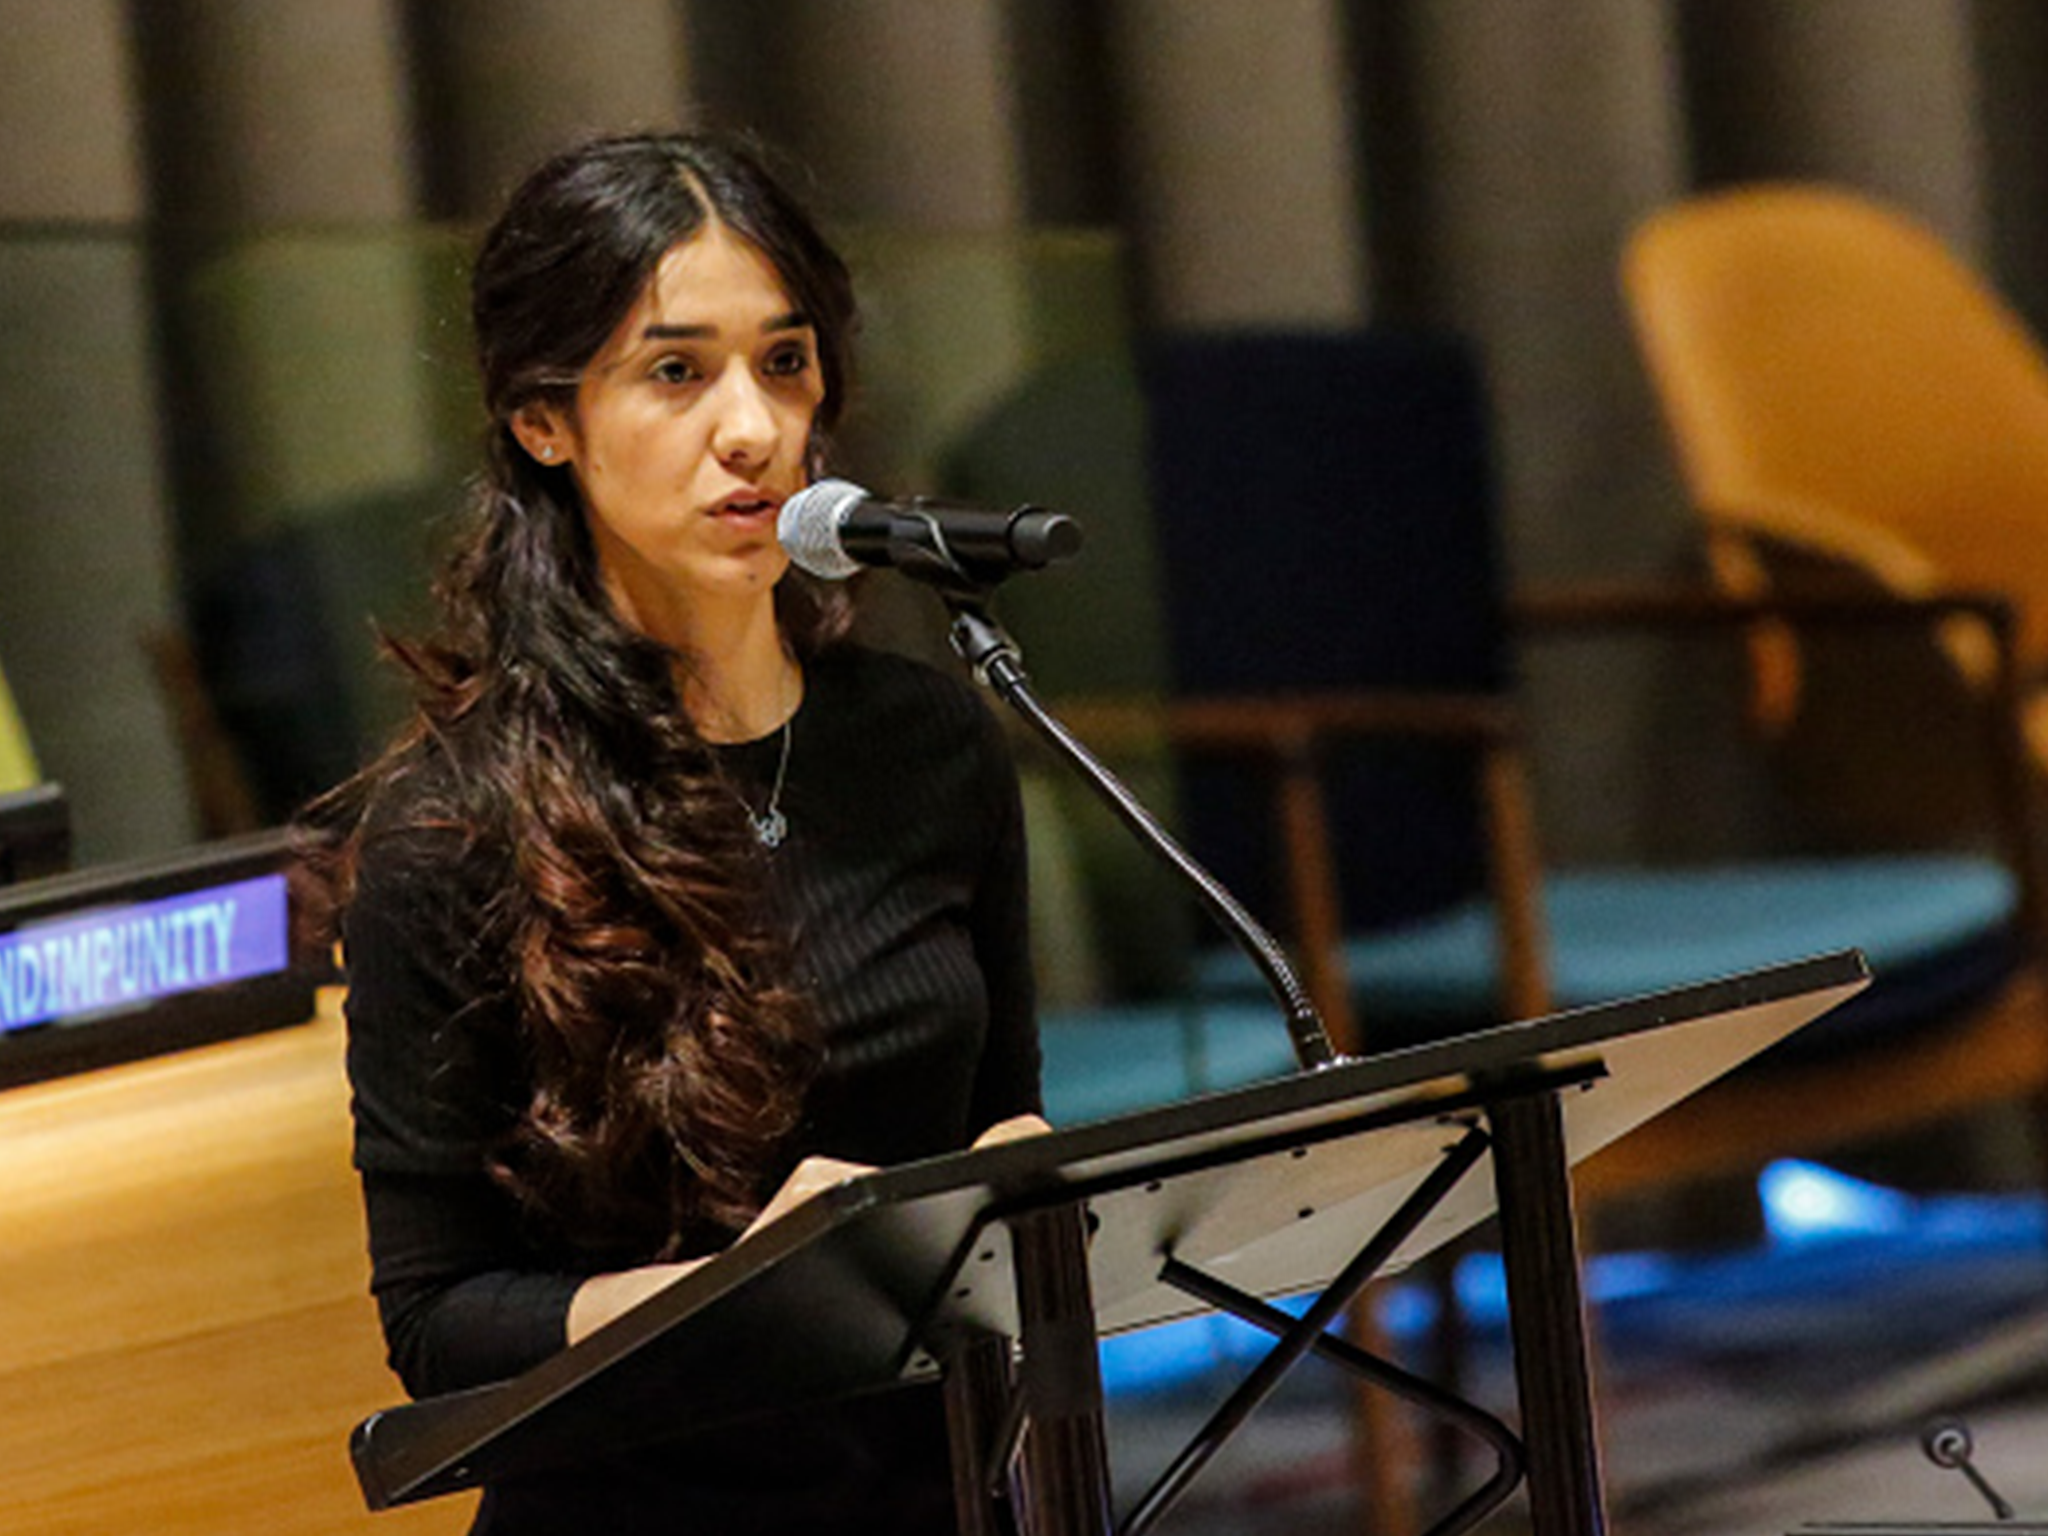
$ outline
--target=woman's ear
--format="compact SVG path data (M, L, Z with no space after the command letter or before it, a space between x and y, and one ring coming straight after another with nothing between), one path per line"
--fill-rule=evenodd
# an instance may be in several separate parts
M544 466L559 466L571 463L573 439L558 411L537 402L520 407L513 415L510 425L515 438L529 455Z

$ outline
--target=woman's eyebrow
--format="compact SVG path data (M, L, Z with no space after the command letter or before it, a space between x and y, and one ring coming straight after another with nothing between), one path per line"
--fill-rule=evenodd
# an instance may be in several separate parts
M719 335L718 327L705 324L678 324L656 322L643 329L643 339L709 339ZM799 310L769 319L762 327L763 332L778 333L812 328L812 321Z

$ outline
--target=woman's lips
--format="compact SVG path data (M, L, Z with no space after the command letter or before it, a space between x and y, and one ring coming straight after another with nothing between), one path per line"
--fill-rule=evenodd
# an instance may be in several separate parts
M715 523L742 547L774 544L778 538L778 523L782 498L766 493L749 491L722 498L709 509Z
M779 515L780 499L766 493L746 492L732 495L722 499L711 508L713 515L725 520L751 523L765 521L772 523Z

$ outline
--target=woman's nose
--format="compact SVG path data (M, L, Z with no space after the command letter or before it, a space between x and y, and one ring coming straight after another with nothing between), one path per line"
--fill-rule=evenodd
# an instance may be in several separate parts
M761 383L750 367L736 366L728 370L719 385L718 411L714 426L713 449L722 462L753 465L763 462L774 453L780 427Z

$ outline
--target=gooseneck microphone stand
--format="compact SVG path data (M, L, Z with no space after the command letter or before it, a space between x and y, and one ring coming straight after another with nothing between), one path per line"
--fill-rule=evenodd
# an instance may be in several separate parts
M1204 908L1250 956L1281 1005L1299 1065L1304 1070L1319 1070L1339 1063L1324 1024L1292 964L1276 940L1218 880L1189 855L1128 788L1037 700L1031 689L1016 644L987 611L984 599L943 592L951 617L949 640L979 679L1010 706L1082 776L1133 834L1191 886Z
M949 638L953 648L980 681L1005 701L1094 789L1131 833L1191 887L1205 909L1250 957L1282 1007L1300 1068L1313 1072L1339 1063L1323 1021L1282 947L1215 877L1189 855L1135 796L1095 755L1041 705L1031 690L1017 645L988 610L995 588L1013 569L1002 560L981 561L950 547L936 519L912 517L899 524L891 564L937 591L950 616ZM1060 557L1073 554L1080 547L1077 527Z
M1456 1536L1480 1522L1514 1493L1525 1476L1526 1459L1519 1439L1500 1419L1400 1368L1325 1331L1365 1286L1395 1247L1485 1152L1491 1139L1476 1126L1410 1203L1299 1320L1169 1257L1161 1278L1187 1293L1276 1335L1279 1341L1139 1501L1117 1536L1144 1536L1173 1505L1203 1467L1297 1363L1311 1351L1449 1421L1486 1444L1495 1453L1494 1473L1435 1526L1427 1536ZM1300 1070L1313 1072L1341 1064L1319 1012L1280 943L1222 883L1189 854L1118 777L1038 701L1031 688L1018 646L989 610L994 590L1008 569L976 569L948 548L938 527L928 526L929 540L896 552L896 566L934 588L949 614L949 642L977 679L1006 703L1092 788L1130 832L1189 886L1205 910L1254 962L1282 1009ZM1077 1318L1090 1312L1085 1232L1075 1207L1047 1215L1072 1217L1037 1234L1056 1250L1037 1265L1058 1291L1039 1300L1061 1317ZM1094 1428L1052 1451L1037 1480L1042 1487L1069 1488L1078 1467L1092 1476L1100 1448L1099 1414ZM1028 1351L1004 1449L988 1459L1002 1463L1017 1433L1017 1411L1044 1394L1033 1386L1033 1355ZM1108 1528L1106 1510L1067 1509L1062 1529ZM1075 1371L1070 1360L1060 1379L1069 1385ZM1100 1407L1099 1374L1089 1396Z

